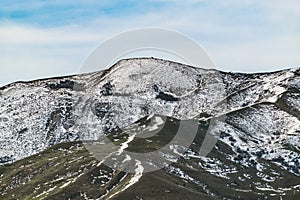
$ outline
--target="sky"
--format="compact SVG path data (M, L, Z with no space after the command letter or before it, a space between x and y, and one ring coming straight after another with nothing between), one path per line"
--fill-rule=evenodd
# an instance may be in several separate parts
M16 81L74 74L78 73L84 60L95 47L113 36L125 31L145 27L157 27L175 30L188 36L204 47L219 70L241 72L254 72L273 71L288 68L300 67L300 0L242 0L187 0L183 1L167 0L146 0L142 1L122 0L87 0L83 1L71 0L58 1L32 0L25 1L17 0L1 0L0 5L0 86Z

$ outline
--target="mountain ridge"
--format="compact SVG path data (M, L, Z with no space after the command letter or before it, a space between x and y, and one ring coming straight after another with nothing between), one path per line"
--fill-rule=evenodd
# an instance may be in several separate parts
M0 86L0 90L3 90L16 84L28 84L33 82L37 82L53 80L59 79L70 78L80 75L86 75L94 73L99 73L104 71L108 71L112 70L115 66L119 65L120 63L132 60L141 60L145 59L154 60L167 61L169 62L181 64L180 62L171 61L159 58L151 57L142 57L138 58L132 58L122 59L118 61L110 67L108 69L104 69L99 71L79 73L75 74L66 75L50 77L38 78L33 80L23 81L22 80L16 81ZM285 71L299 71L300 74L300 67L291 67L293 68L288 68L274 71L262 72L258 72L254 73L250 72L244 72L228 71L224 71L216 69L206 69L209 70L216 70L220 72L220 73L229 74L251 75L264 75L268 74L277 73ZM188 65L184 64L185 66L195 68L200 68L192 65ZM205 69L207 68L203 68L201 69Z
M265 197L292 198L299 196L300 156L300 92L300 76L299 69L284 70L270 73L247 74L222 72L192 67L164 60L140 58L120 61L105 71L55 78L38 80L27 83L14 83L0 90L0 163L0 194L8 199L24 198L51 199L59 198L90 199L102 199L143 198L142 190L146 199L153 199L153 194L158 193L165 198L174 197L183 198L191 192L191 199L203 198L254 199ZM185 149L183 145L169 143L178 132L180 125L186 121L198 126L194 141ZM157 172L146 173L147 168L140 158L131 157L129 152L145 152L157 149L161 159L150 159L151 163L165 166ZM107 137L114 145L108 156L97 157L99 152L106 152L107 145L93 146L89 150L87 145L82 145L80 141L101 141ZM207 157L200 156L199 152L207 135L219 139ZM79 170L81 161L93 174ZM114 168L103 164L116 161L120 168ZM49 182L48 174L53 174L60 181ZM132 173L122 172L121 167L134 169ZM28 188L36 188L34 194L28 194ZM22 191L18 197L11 196L17 190ZM52 160L61 168L63 174L60 174ZM140 134L150 136L146 139L138 138ZM68 153L72 154L71 161L66 157ZM168 151L162 151L161 146L166 146ZM159 176L165 177L165 181L160 182ZM20 171L13 166L23 166ZM39 163L47 165L49 169L44 168ZM78 188L78 184L84 184L84 188ZM157 131L156 137L150 135ZM193 130L188 127L184 131ZM65 165L67 170L62 170ZM48 184L41 186L43 182Z

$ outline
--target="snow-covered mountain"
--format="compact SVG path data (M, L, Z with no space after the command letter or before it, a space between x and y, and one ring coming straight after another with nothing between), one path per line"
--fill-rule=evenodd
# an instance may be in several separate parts
M173 117L179 119L192 119L205 112L205 116L215 116L239 110L256 105L260 112L264 112L263 119L258 118L261 113L254 111L246 118L253 116L253 120L264 121L264 127L259 127L263 135L267 135L262 131L286 133L292 133L298 123L299 113L299 97L298 90L300 86L298 71L294 70L288 70L266 74L243 74L225 73L214 70L201 69L167 61L155 59L132 59L128 60L122 60L106 71L74 76L15 83L0 88L0 131L1 163L21 159L43 150L57 143L78 140L84 134L83 138L97 138L107 130L124 127L131 124L137 120L153 113ZM279 108L272 105L276 105L287 104L287 109L283 106ZM252 130L245 121L246 128ZM269 102L269 106L260 104ZM275 119L279 119L277 124ZM257 131L253 129L253 134Z
M118 134L124 130L133 132L142 126L144 131L159 127L159 122L165 116L169 117L171 123L178 123L182 120L191 120L199 122L198 134L189 150L181 155L180 146L171 146L171 155L166 155L165 159L172 161L173 155L180 154L180 159L173 160L176 164L164 167L165 172L182 180L192 183L203 190L206 195L217 197L223 196L219 191L212 190L214 178L225 180L227 187L232 189L240 195L255 191L255 195L263 195L267 190L269 194L280 195L291 192L299 194L299 190L300 162L300 69L294 69L275 72L254 74L228 73L215 70L202 69L164 60L149 58L121 60L108 70L86 74L24 82L13 83L0 88L0 161L3 164L11 163L41 152L57 144L85 140L95 140L105 134ZM212 134L220 135L220 139L210 154L205 158L196 154L203 140L203 131L209 122L215 118L214 125L211 129ZM193 169L199 173L204 171L212 176L212 183L202 184L204 180L193 173ZM144 120L156 118L157 124L150 127ZM292 181L284 189L285 177ZM142 176L137 173L131 180L139 180ZM228 189L223 195L230 197L232 191ZM170 135L173 131L167 130ZM139 146L138 142L135 147Z

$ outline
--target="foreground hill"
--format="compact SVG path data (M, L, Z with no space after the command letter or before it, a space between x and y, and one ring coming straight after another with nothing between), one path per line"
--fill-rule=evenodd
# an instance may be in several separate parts
M175 156L181 151L179 146L172 149L163 159L174 161L160 170L144 173L144 168L134 164L137 161L122 157L122 168L134 167L135 173L129 173L106 166L94 158L81 142L77 142L58 144L41 153L19 161L0 167L1 179L0 195L2 199L84 199L225 199L258 199L268 197L276 199L282 197L286 199L297 199L300 194L299 175L294 173L299 168L292 164L287 164L282 157L276 158L268 158L270 146L262 145L255 142L251 135L242 134L240 139L246 141L242 143L237 143L234 138L238 138L237 133L222 133L221 138L213 150L205 157L198 156L196 151L203 141L207 128L207 124L200 123L197 135L189 150L174 160ZM169 117L164 127L160 131L157 137L145 140L138 138L129 143L128 150L138 152L145 151L145 147L151 150L175 136L174 132L179 126L179 121ZM128 127L124 132L136 132L147 133L149 129L153 130L153 124L149 124L150 119L145 118ZM112 131L108 137L119 145L128 138L127 134ZM287 151L296 153L288 147L284 147L285 139L276 139L275 143L284 145L280 148L273 148L272 151ZM243 151L239 146L254 149L258 151ZM103 143L100 147L104 151L106 147ZM113 159L112 155L105 159ZM239 117L237 113L231 116Z

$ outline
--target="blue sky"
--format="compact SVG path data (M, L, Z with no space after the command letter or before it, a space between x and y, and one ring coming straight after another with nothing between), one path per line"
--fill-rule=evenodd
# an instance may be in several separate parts
M226 1L220 0L188 0L182 1L168 0L130 1L113 0L96 1L92 0L82 1L73 1L69 0L63 1L30 1L4 0L0 2L0 58L1 74L0 85L19 80L28 80L37 78L78 73L81 64L88 54L100 43L121 32L142 27L158 27L176 30L191 37L205 48L219 69L227 71L239 71L246 72L269 71L300 66L299 54L300 50L300 1L296 0L279 1L243 0L245 1L231 0Z

